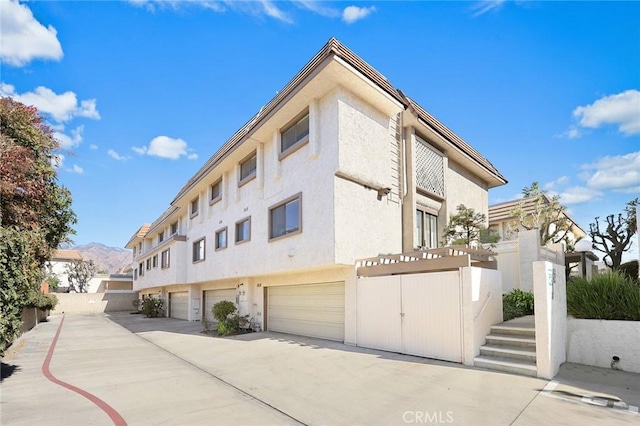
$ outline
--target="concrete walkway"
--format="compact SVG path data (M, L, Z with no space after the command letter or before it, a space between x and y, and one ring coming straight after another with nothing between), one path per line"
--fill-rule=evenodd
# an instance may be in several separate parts
M138 315L116 314L111 316L67 315L50 363L51 373L59 379L95 395L117 412L129 425L270 424L380 424L445 423L482 425L583 424L638 424L640 417L618 403L616 408L603 407L621 399L626 404L640 406L640 375L566 364L554 382L464 367L455 364L348 346L333 342L274 333L259 333L227 338L217 338L202 334L201 324L169 319L146 319ZM12 373L2 384L0 424L5 425L39 424L62 425L114 424L108 415L85 397L48 381L43 375L41 369L62 317L57 316L39 325L16 342L3 361Z

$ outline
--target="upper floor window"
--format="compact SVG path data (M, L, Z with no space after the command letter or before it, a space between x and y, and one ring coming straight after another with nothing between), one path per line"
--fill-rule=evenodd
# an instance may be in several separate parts
M219 230L215 233L215 249L218 250L223 249L227 247L227 227L224 228Z
M169 268L170 266L170 249L167 249L161 253L161 267L162 269Z
M245 242L250 240L251 234L250 230L251 226L251 222L250 217L240 221L236 223L235 228L235 240L236 244L239 243Z
M152 267L155 268L157 267L158 261L158 256L157 254L152 257Z
M210 187L210 204L212 204L220 200L222 196L222 181L221 179L213 183Z
M146 269L149 270L151 269L151 258L150 258L146 260Z
M244 159L240 164L240 179L239 184L242 184L250 180L255 177L256 173L257 161L257 155L254 151L253 153Z
M171 235L173 235L177 233L178 231L178 223L177 221L173 223L172 222L170 229Z
M206 239L202 238L193 243L193 246L192 261L195 262L201 261L205 259L205 240Z
M417 238L416 245L421 248L438 248L437 229L437 216L428 213L421 210L416 210L416 222Z
M285 155L294 151L308 141L309 131L309 115L307 111L302 117L297 119L282 131L281 136L281 140L280 153Z
M427 143L416 137L415 147L416 157L416 183L418 187L428 192L443 198L445 197L444 166L444 157L433 149L429 147Z
M274 206L269 209L269 236L271 240L289 234L297 233L301 231L301 193Z
M199 197L197 197L191 201L190 206L190 213L191 217L198 215L199 209Z
M160 243L164 241L164 233L165 235L164 231L161 231L158 235L158 243Z
M144 274L143 264L141 261L139 264L138 270L138 274L141 278Z

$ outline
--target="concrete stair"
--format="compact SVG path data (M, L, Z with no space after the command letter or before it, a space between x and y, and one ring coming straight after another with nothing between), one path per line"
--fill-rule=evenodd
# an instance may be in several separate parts
M490 333L486 338L485 345L481 346L480 355L474 358L474 366L521 375L537 377L535 333L535 323L533 315L516 319L492 326Z

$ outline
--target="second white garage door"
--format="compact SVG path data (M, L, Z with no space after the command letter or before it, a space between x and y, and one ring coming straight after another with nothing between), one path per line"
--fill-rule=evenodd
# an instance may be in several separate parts
M204 299L205 303L204 308L207 321L216 322L213 316L212 311L213 306L217 303L221 301L228 301L236 303L236 289L234 288L226 289L210 290L204 291Z
M170 317L174 318L188 320L188 292L173 292L169 294L169 307Z
M344 281L335 283L328 283L290 286L273 286L268 288L267 323L268 330L340 341L344 341Z

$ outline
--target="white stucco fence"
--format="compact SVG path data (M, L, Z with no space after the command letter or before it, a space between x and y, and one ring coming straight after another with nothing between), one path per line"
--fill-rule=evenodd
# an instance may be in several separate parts
M567 328L567 361L582 364L606 368L616 368L624 371L640 373L640 321L626 321L583 319L569 318ZM618 356L619 361L612 366L613 356Z

